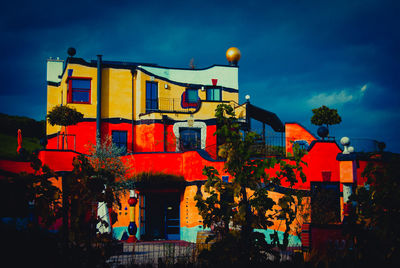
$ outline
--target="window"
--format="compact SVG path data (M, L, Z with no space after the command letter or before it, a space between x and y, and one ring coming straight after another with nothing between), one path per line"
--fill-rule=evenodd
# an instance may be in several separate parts
M199 104L198 89L192 88L187 88L183 93L181 96L181 104L182 108L197 108Z
M186 101L188 104L197 103L198 101L198 90L196 89L187 89L186 92Z
M182 151L187 150L201 149L201 129L199 128L181 128L179 129L180 133L180 137L179 140L180 144L180 148Z
M127 131L112 131L112 141L115 146L122 149L121 152L122 150L121 154L126 154L127 152Z
M293 143L292 147L294 147L294 144L298 144L299 145L299 149L302 150L308 150L309 145L307 141L303 140L297 140Z
M219 88L208 88L206 92L206 99L209 101L221 101L222 97L221 96L221 89Z
M91 78L74 78L72 77L67 80L68 82L68 103L86 103L86 104L90 103L91 93Z
M155 82L146 81L146 113L158 110L158 84Z

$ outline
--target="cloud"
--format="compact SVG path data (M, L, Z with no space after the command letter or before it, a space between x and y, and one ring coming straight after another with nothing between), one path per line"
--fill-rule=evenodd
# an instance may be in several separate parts
M322 93L313 95L307 102L310 107L325 105L328 106L341 106L347 103L351 102L360 101L364 96L367 89L367 84L365 84L358 90L353 90L345 89L338 91L337 91L330 93Z
M366 84L362 86L360 90L361 92L365 92L367 88L367 84Z

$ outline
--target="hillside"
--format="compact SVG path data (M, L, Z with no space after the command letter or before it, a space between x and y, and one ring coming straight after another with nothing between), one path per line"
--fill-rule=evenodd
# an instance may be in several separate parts
M27 152L32 152L37 149L41 149L40 143L40 139L45 136L45 121L37 121L33 119L26 117L16 116L12 116L0 113L0 159L6 159L15 160L19 158L16 151L17 147L17 133L18 129L21 129L22 135L22 146Z

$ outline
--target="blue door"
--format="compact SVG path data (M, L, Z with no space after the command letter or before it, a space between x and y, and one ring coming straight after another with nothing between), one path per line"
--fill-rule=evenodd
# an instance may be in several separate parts
M177 194L173 194L166 200L165 207L165 231L167 240L180 240L180 216L179 195Z
M144 219L145 217L144 225L145 225L143 237L142 235L140 239L147 240L180 240L180 193L175 192L169 193L151 192L146 194L146 203Z

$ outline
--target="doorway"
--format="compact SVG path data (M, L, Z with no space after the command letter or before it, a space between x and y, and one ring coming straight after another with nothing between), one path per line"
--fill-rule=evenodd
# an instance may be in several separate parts
M143 238L145 240L180 240L180 193L176 192L151 192L145 194L145 207L143 208L145 211L144 233Z

